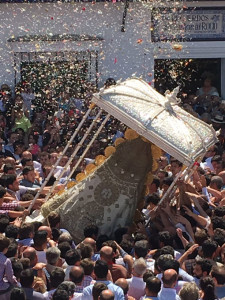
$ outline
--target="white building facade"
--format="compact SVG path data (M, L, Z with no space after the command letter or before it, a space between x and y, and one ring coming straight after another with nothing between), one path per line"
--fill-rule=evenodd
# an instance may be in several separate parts
M174 59L218 59L220 80L219 85L221 95L224 100L225 98L225 1L168 1L133 2L56 2L18 3L1 1L0 6L0 84L6 83L12 87L21 80L21 64L25 62L45 61L43 62L70 60L74 57L79 60L79 55L88 62L88 79L101 87L108 77L112 77L117 80L124 79L134 76L141 77L148 82L154 85L155 60ZM124 8L128 4L127 10Z

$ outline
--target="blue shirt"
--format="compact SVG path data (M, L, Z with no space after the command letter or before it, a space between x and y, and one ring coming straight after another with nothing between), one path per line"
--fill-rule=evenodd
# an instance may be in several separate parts
M106 284L109 290L110 290L114 293L115 297L115 300L124 300L124 294L122 289L121 288L110 281L106 281L98 280L95 282L101 282ZM88 300L92 299L92 290L94 285L93 284L88 286L83 289L83 292L81 300Z

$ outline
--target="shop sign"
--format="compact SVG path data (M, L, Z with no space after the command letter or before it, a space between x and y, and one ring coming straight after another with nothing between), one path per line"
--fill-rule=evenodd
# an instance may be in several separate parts
M157 8L153 9L152 14L152 41L156 42L172 40L183 41L221 41L225 40L225 7L212 9L213 8L191 8L185 9Z

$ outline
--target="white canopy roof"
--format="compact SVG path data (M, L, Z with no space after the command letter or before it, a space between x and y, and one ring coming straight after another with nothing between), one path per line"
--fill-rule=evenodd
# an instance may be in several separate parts
M217 142L216 132L212 127L193 116L178 106L179 100L175 97L179 89L175 89L171 94L167 93L165 97L152 88L149 84L140 79L132 78L118 84L102 90L98 94L94 94L92 101L116 118L177 159L187 165L191 164L200 156L204 154L209 147Z

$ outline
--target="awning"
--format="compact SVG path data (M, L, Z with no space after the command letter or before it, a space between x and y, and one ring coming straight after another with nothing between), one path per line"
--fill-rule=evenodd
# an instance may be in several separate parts
M203 155L209 147L217 142L216 132L211 126L196 118L178 106L179 101L176 97L177 89L172 93L165 96L161 95L148 84L142 80L133 78L106 89L102 89L99 93L93 95L92 101L116 118L165 151L186 165L192 164L198 158Z

